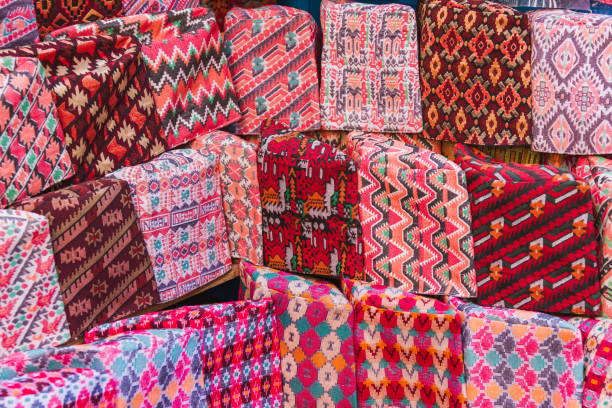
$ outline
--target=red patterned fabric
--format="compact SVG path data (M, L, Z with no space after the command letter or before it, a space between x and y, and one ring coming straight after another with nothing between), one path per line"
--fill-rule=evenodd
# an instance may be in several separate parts
M124 12L126 16L147 13L153 13L163 11L188 9L198 7L200 1L196 0L122 0Z
M270 5L277 4L277 0L200 0L200 5L211 9L214 13L218 24L221 30L224 31L224 22L226 14L234 7L239 7L245 9L250 9Z
M107 18L123 15L122 0L33 0L36 7L36 17L39 28L40 37L43 38L52 31L59 28L82 22L91 22Z
M490 306L511 307L538 311L595 315L600 311L600 289L597 254L597 236L593 219L593 207L588 184L571 173L554 167L537 165L525 165L499 162L466 145L458 144L456 148L456 160L465 171L471 200L472 225L479 303Z

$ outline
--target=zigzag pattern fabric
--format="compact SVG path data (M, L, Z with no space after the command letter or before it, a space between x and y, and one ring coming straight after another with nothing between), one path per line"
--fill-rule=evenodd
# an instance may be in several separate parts
M241 289L246 299L259 300L263 298L272 298L274 305L274 312L279 323L279 330L283 387L283 406L290 407L308 408L318 406L332 406L342 408L356 407L356 394L353 340L353 310L347 300L333 284L322 280L302 277L264 267L255 266L243 260L240 266Z
M177 149L166 153L149 162L137 166L121 168L108 177L124 180L129 184L131 196L155 275L160 301L165 302L178 298L202 286L227 272L231 267L226 224L222 208L220 183L216 157L212 152L205 155L193 149Z
M280 136L270 136L263 140L258 153L258 174L262 205L264 257L264 264L275 269L312 275L355 276L363 269L363 245L361 241L361 226L359 222L359 204L357 170L355 164L346 154L330 146L299 133Z
M190 143L190 147L198 150L202 153L214 152L217 156L219 161L219 171L225 218L227 223L230 248L232 258L245 259L257 265L263 264L263 245L261 203L257 170L257 144L248 142L239 137L223 131L217 131L200 135Z
M531 143L532 126L531 105L531 42L528 17L509 7L486 0L428 0L420 2L418 13L420 32L420 65L424 122L423 135L430 139L460 142L481 145L527 145Z
M612 154L612 103L612 68L609 61L612 57L612 16L578 13L568 10L541 10L529 15L533 48L532 55L533 119L533 149L540 152L575 154Z
M34 58L1 57L0 62L0 82L4 84L0 93L0 207L4 207L18 200L35 195L73 175L72 164L64 142L64 134L58 120L57 112L49 89L46 83L43 66Z
M32 44L39 38L38 28L34 6L31 0L3 0L0 4L0 48L12 47Z
M320 96L322 128L333 130L345 130L358 129L375 132L421 132L423 127L421 105L421 95L419 82L417 28L414 10L409 6L394 4L377 5L349 2L323 1L321 5L321 22L323 29L323 47L321 59L321 76L322 80Z
M458 144L455 153L457 163L465 170L470 196L479 305L508 307L556 313L597 315L600 310L600 286L598 269L596 232L592 215L593 207L588 184L571 173L551 166L514 164L499 162L466 145Z
M122 0L123 9L126 16L148 13L153 13L165 11L191 9L199 6L198 0Z
M484 307L462 302L455 298L450 301L452 305L465 315L461 330L462 332L468 406L472 408L511 407L553 407L581 408L582 383L584 372L583 352L580 332L573 326L560 318L540 313L509 309L503 309Z
M418 296L402 290L381 285L372 285L350 280L343 280L343 290L355 309L355 329L354 338L357 370L358 404L359 408L399 406L415 408L455 408L466 407L465 387L461 335L461 320L448 305L436 300Z
M79 184L25 200L13 206L14 209L32 212L44 216L48 219L57 274L71 335L79 336L92 326L114 320L136 312L159 302L153 271L131 199L129 187L123 180L100 179Z
M48 220L42 216L24 211L0 210L0 264L2 271L0 278L0 297L2 301L0 325L0 358L10 352L60 344L68 340L70 336L53 256Z
M520 146L478 146L479 150L488 155L501 162L525 164L545 164L552 165L559 168L560 166L546 162L545 158L550 155L543 154L533 151L530 147ZM450 160L455 161L455 154L456 142L445 142L441 142L441 153Z
M464 297L472 297L477 295L473 255L470 209L465 174L462 169L442 156L430 151L372 134L355 131L349 134L347 151L358 164L359 182L359 215L363 231L364 251L364 267L362 276L356 275L360 280L402 288L409 292L433 295L452 294Z
M202 350L204 377L203 381L205 389L207 406L223 408L245 408L255 406L280 407L282 396L282 381L280 369L280 345L277 333L277 325L273 303L269 298L258 301L244 301L204 306L181 307L177 309L132 317L127 319L99 326L87 332L85 338L88 342L130 331L169 328L193 328L201 331L204 340Z
M78 23L89 23L95 21L119 16L123 15L122 0L55 0L51 1L43 0L33 0L36 8L36 17L38 24L41 39L54 30Z
M316 23L310 14L304 11L282 6L268 6L255 9L232 8L225 18L224 41L232 78L239 100L242 119L235 124L235 133L240 135L259 134L260 128L265 119L276 119L284 128L299 131L318 129L320 125L317 65L315 57L315 39L317 31Z
M196 8L183 10L131 16L103 21L91 24L71 26L53 33L51 37L55 39L110 33L136 37L142 45L142 53L156 106L169 148L175 147L191 140L198 134L224 127L240 118L240 113L226 58L222 50L222 38L212 12L207 9Z

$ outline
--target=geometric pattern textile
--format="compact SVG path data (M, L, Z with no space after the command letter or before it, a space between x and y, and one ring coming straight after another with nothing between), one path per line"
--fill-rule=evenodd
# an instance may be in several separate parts
M24 211L0 210L0 269L2 273L0 280L0 301L2 305L0 312L0 358L10 352L60 344L68 340L70 336L53 256L48 221L45 217Z
M453 298L450 303L464 314L462 333L468 406L472 408L513 407L551 407L580 408L581 404L584 370L583 351L580 331L562 319L541 313L510 309L491 308L465 303Z
M3 0L0 4L0 48L12 47L33 44L39 37L38 29L34 7L32 0Z
M603 319L596 322L589 332L584 342L585 372L583 400L582 401L584 408L608 407L612 406L612 320L608 319Z
M223 408L272 407L280 407L282 398L282 381L280 369L280 354L276 320L273 303L269 298L258 301L243 301L203 306L190 306L172 310L138 316L100 326L86 333L87 342L129 331L168 328L191 328L201 331L203 340L202 353L204 374L203 381L207 406Z
M258 300L264 298L272 298L274 305L274 312L279 323L278 334L280 341L281 367L283 387L283 406L288 407L308 408L313 407L331 407L346 408L355 407L357 403L355 376L355 362L353 338L353 310L341 291L331 283L313 278L302 277L264 267L259 267L242 260L240 267L242 291L246 299Z
M525 145L531 143L531 42L528 17L508 7L485 0L426 0L419 3L418 15L420 26L420 64L424 122L423 131L425 137L438 140L461 142L480 145Z
M117 17L123 15L122 0L33 0L36 7L36 18L38 23L40 38L44 39L51 31L78 23L87 23L108 18Z
M341 3L333 1L323 1L321 8L321 21L324 35L321 68L322 83L320 95L322 128L333 130L343 130L358 129L374 132L422 132L423 126L418 61L417 26L413 7L395 4L374 5L359 3Z
M600 310L600 290L597 243L590 189L588 184L570 172L546 165L527 165L500 162L475 149L462 144L456 144L455 160L465 171L470 196L476 273L478 285L478 303L487 306L504 307L565 314L597 315Z
M406 144L413 145L421 148L430 150L436 153L442 153L441 142L423 138L419 134L401 133L377 133L377 136L384 137L402 142ZM315 131L305 132L306 135L315 138L320 141L341 150L346 150L348 141L347 136L353 131L335 130L319 130Z
M213 152L219 157L219 172L225 217L227 225L231 257L241 259L245 259L257 265L263 264L263 245L261 203L258 177L257 172L257 144L248 142L239 137L223 131L217 131L199 135L189 144L190 148L198 150L203 154Z
M234 7L239 7L245 9L259 8L259 7L276 4L277 0L200 0L200 6L209 8L214 12L216 20L222 32L224 31L224 22L226 14Z
M599 156L591 156L587 157L580 157L574 171L577 175L590 183L591 189L591 195L594 206L595 221L598 231L598 242L600 246L599 255L599 270L601 281L601 305L603 315L612 318L612 160Z
M318 28L312 16L304 11L286 7L272 5L255 9L234 8L227 13L225 20L224 45L237 95L238 95L242 119L235 124L235 134L259 134L259 129L264 120L269 119L277 120L283 128L295 131L305 131L320 128L319 96L317 66L315 55L315 41Z
M612 16L578 13L567 10L543 10L530 14L532 45L533 125L533 149L542 152L572 154L612 154Z
M546 154L533 151L529 146L478 146L479 150L488 155L501 162L525 164L550 164L543 161ZM441 153L450 160L455 161L455 150L456 142L443 141L437 143L441 143Z
M240 118L240 112L225 54L222 48L222 37L211 10L199 8L144 14L102 21L93 24L72 26L52 33L53 39L104 34L132 35L141 43L146 72L153 95L154 103L160 117L165 140L171 148L181 145L195 138L198 134L218 129L236 121Z
M364 275L355 278L377 284L398 287L410 292L431 295L451 295L463 297L473 297L477 295L473 256L470 209L465 174L459 166L442 156L431 151L373 134L354 131L349 134L347 151L358 164L359 182L359 213L363 231L364 251Z
M64 134L58 122L58 115L45 79L43 65L35 58L21 58L5 57L0 59L0 157L0 207L4 207L28 196L33 196L73 175L72 165L64 141Z
M132 200L153 268L161 302L166 302L180 297L200 287L222 275L231 268L227 232L223 211L216 156L212 153L202 154L194 149L177 149L163 154L150 162L131 167L125 167L109 175L109 178L125 180L129 184Z
M149 13L154 13L164 11L189 9L198 7L198 0L122 0L124 13L125 16Z
M261 195L263 224L264 264L275 269L311 275L354 276L363 270L363 248L359 218L358 174L355 164L344 152L299 133L280 136L270 136L262 140L258 154L258 175Z
M92 326L121 318L159 302L152 267L141 232L138 226L136 215L130 196L129 186L124 181L105 179L100 179L71 186L14 204L11 208L37 213L48 218L56 268L70 330L72 336L79 336Z
M391 288L381 285L372 285L349 280L343 280L344 290L355 309L354 337L359 408L401 406L415 408L454 408L465 407L465 383L461 336L461 318L447 305L437 300L415 295L397 288Z

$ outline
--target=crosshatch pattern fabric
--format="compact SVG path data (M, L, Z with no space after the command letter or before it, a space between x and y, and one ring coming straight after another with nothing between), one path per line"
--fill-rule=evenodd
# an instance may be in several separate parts
M476 283L473 256L470 207L465 174L459 166L436 153L374 134L355 131L349 134L347 151L358 164L359 182L359 214L363 231L364 251L364 266L361 280L390 286L401 287L409 292L433 295L452 294L464 297L476 297Z
M321 60L321 90L320 95L322 128L327 129L343 130L358 129L376 132L420 132L422 128L421 95L419 81L417 29L415 14L411 7L397 4L375 5L356 3L340 3L333 1L323 1L321 8L321 22L323 30L323 48Z
M79 184L22 201L11 208L37 213L48 218L58 279L72 336L79 336L92 326L114 320L136 312L157 303L159 299L150 261L130 196L128 183L118 180L100 179Z
M596 231L593 219L593 207L588 184L571 173L551 166L514 164L499 162L466 145L457 144L454 158L465 171L471 200L472 225L479 303L486 306L510 307L555 313L597 315L600 310L600 291Z
M600 246L599 255L599 270L601 281L601 304L603 315L612 318L612 160L599 156L580 157L575 168L575 173L586 181L590 183L593 202L596 225L598 229L598 242Z
M541 152L572 154L612 154L612 102L612 68L609 61L612 56L612 16L581 13L565 10L542 10L530 14L531 35L533 44L532 61L533 107L533 149Z
M253 9L233 8L226 16L225 21L224 44L234 85L238 96L242 118L235 125L235 134L259 134L259 129L265 119L276 119L286 130L303 131L320 128L317 63L315 56L315 41L317 26L311 15L305 11L275 5Z
M363 269L363 249L359 219L357 170L354 162L343 152L302 134L291 134L280 136L270 136L263 140L258 153L258 173L262 205L264 256L264 264L275 269L313 275L355 276Z
M123 15L122 0L55 0L51 1L45 0L33 0L36 7L36 17L41 39L54 30L63 27L72 25L78 23L87 23L102 19L115 17Z
M34 6L31 0L3 0L0 4L0 48L10 47L33 44L39 38L38 28Z
M222 207L217 158L213 153L202 154L192 149L178 149L163 154L150 162L136 166L123 168L113 173L108 177L124 180L129 184L132 199L155 274L160 301L165 302L178 298L202 286L223 274L231 268L227 231Z
M450 303L464 314L462 333L467 390L468 406L472 408L489 408L495 406L580 408L581 404L584 371L583 351L580 331L560 318L540 313L509 309L488 308L462 302L455 298Z
M525 145L531 143L532 124L531 109L531 42L528 17L508 7L485 0L428 0L420 3L418 14L420 28L420 64L423 106L423 135L428 138L482 145Z
M257 265L263 264L263 245L261 203L258 177L257 172L257 144L246 141L239 137L223 131L218 131L206 134L201 134L191 142L190 147L206 155L210 150L218 156L219 171L225 218L227 225L231 256L240 259L245 259Z
M162 127L169 147L175 147L191 140L200 133L224 127L240 118L240 112L225 54L222 49L222 37L211 10L200 8L137 15L103 21L91 24L72 26L52 33L54 39L110 33L136 37L142 46L142 53L156 109L161 119Z
M282 386L279 341L273 303L269 298L258 301L243 301L203 306L182 307L178 309L132 317L127 319L99 326L87 332L85 337L87 342L130 331L169 328L193 328L201 331L203 340L202 353L204 374L203 381L207 404L211 407L234 408L258 406L265 407L280 407L282 398Z
M165 11L190 9L198 6L198 0L122 0L123 9L126 16L148 13L153 13Z
M400 289L343 279L343 289L355 309L355 331L354 335L358 397L358 407L372 407L382 408L390 406L452 408L466 407L465 387L461 335L461 320L449 306L437 300L415 295Z
M2 274L0 281L0 299L2 306L0 313L0 358L10 352L60 344L68 340L70 336L53 256L48 220L42 216L24 211L0 210L0 267Z
M0 83L3 87L0 91L0 207L4 207L15 201L29 196L33 196L73 175L72 164L64 142L64 133L58 122L57 112L49 88L45 81L44 67L34 58L20 57L0 57Z
M279 331L283 388L283 406L305 408L319 406L334 406L340 408L356 407L356 392L353 335L353 310L341 291L329 282L312 278L307 278L263 267L255 266L242 260L240 268L242 290L245 298L256 300L264 298L272 298L274 305L274 311L279 323Z

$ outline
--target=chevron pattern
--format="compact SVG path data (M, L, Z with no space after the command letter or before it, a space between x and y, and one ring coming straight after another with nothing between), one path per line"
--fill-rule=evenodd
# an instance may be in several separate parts
M470 195L476 271L478 286L478 302L483 305L516 308L559 313L596 315L600 309L600 285L597 264L597 236L593 219L593 207L588 184L571 173L551 166L508 164L497 161L466 145L458 144L455 153L457 163L465 170Z
M111 33L134 36L140 41L150 84L157 109L168 145L174 147L193 139L198 134L224 127L240 118L240 113L225 55L222 50L222 38L212 12L207 9L196 8L183 10L131 16L103 21L85 25L77 25L55 31L49 38L57 39Z
M359 166L359 209L364 241L364 266L365 280L390 286L401 287L410 292L433 295L452 294L465 297L476 296L476 287L468 194L464 172L456 165L438 154L377 135L354 131L348 135L348 149Z
M319 128L320 122L317 69L315 54L316 22L307 12L281 6L269 6L256 9L233 8L226 16L224 40L232 77L239 99L242 118L235 126L235 134L259 134L259 129L265 119L274 119L286 129L301 131Z

